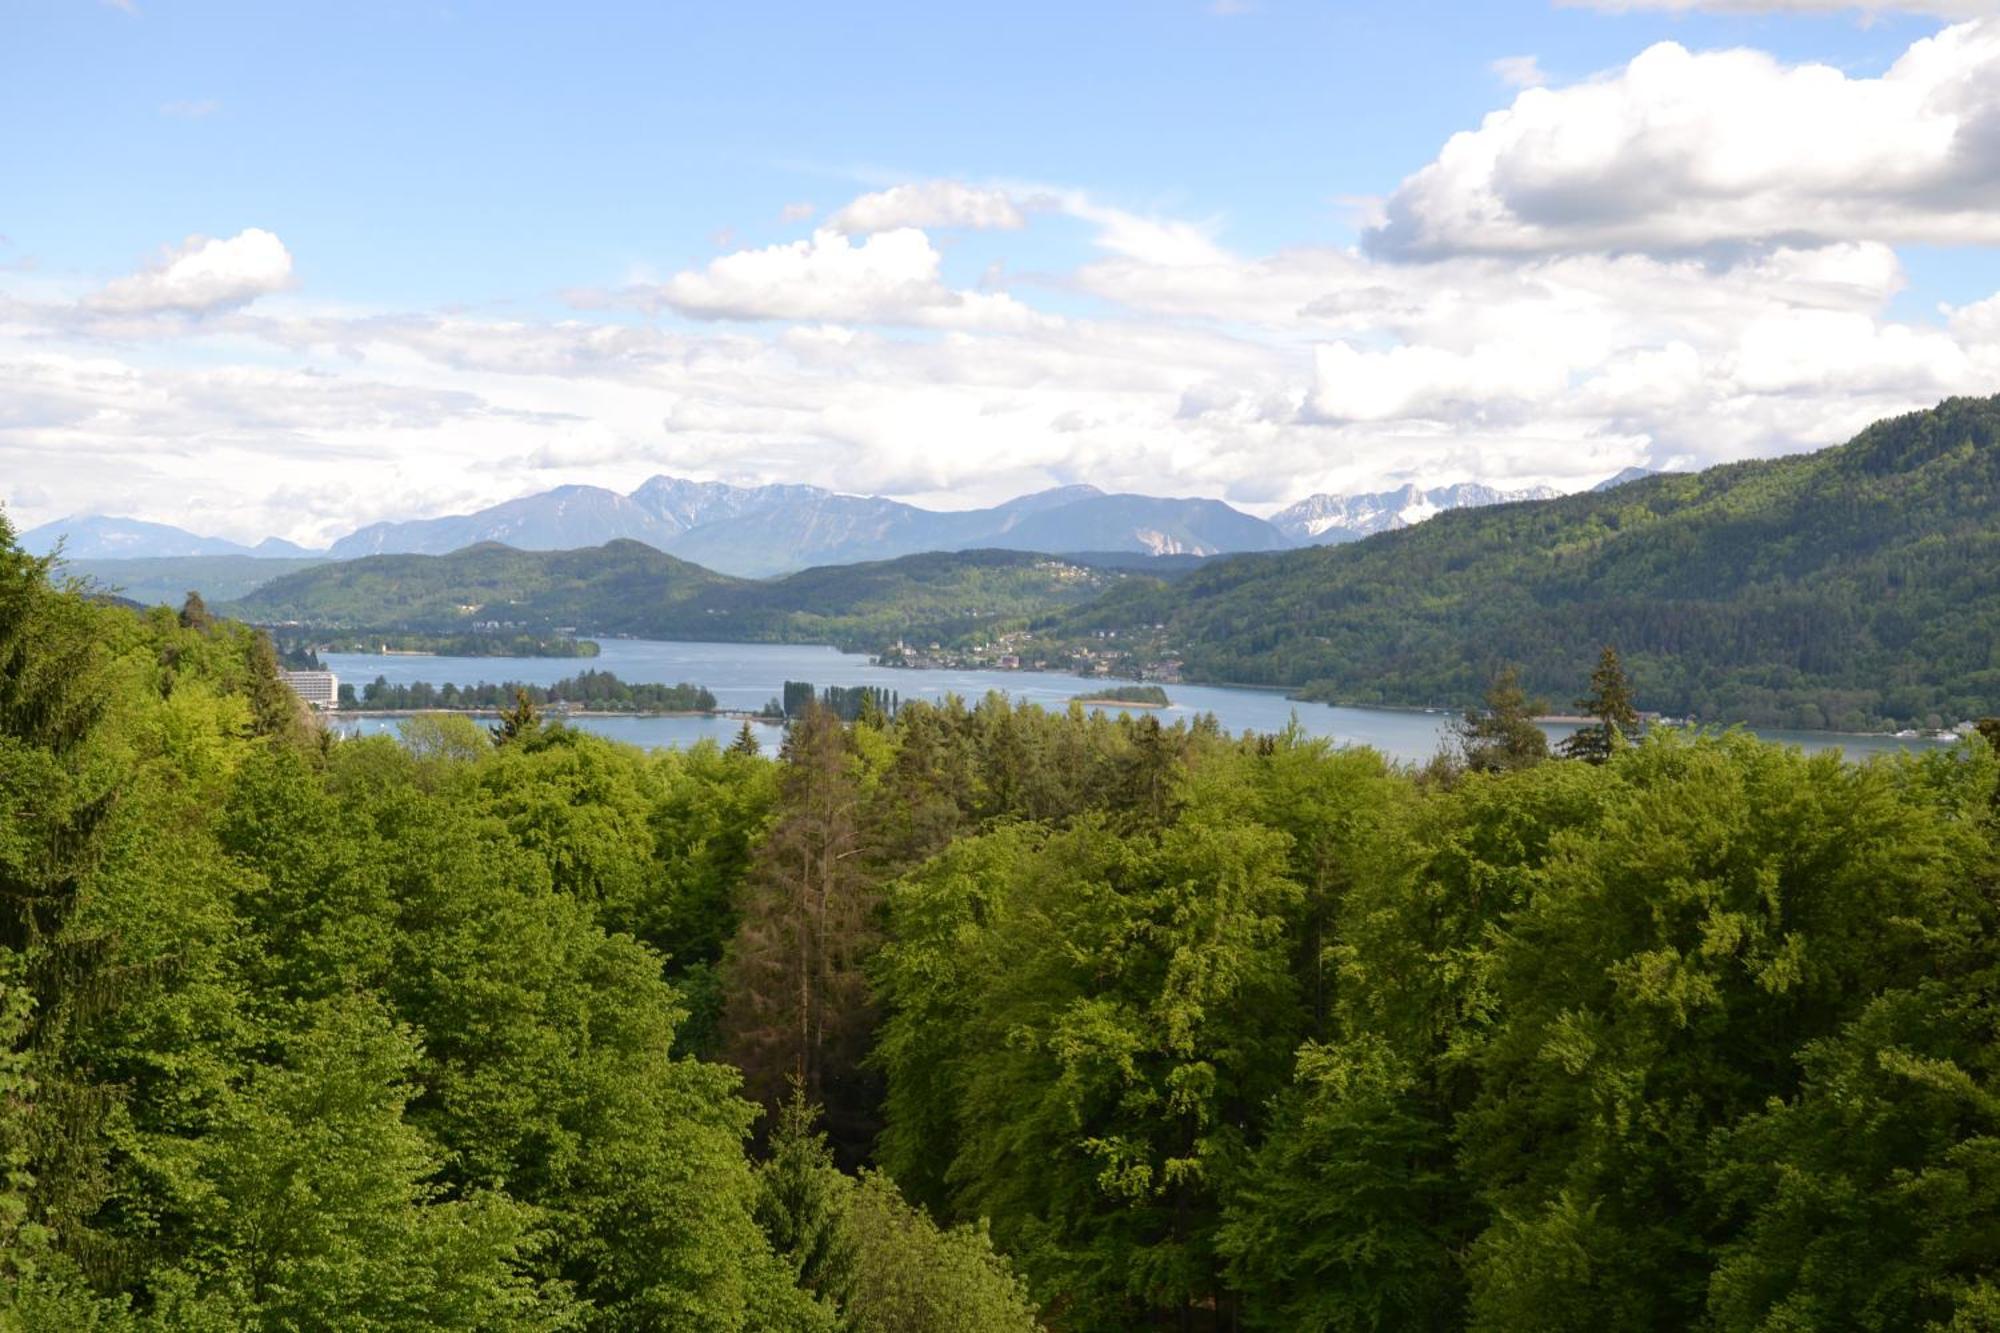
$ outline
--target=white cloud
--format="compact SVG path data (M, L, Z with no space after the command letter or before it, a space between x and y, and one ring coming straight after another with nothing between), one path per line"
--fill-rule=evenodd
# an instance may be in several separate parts
M1447 420L1473 408L1490 414L1503 409L1513 416L1556 396L1565 385L1569 368L1550 349L1520 339L1479 345L1463 353L1432 346L1398 346L1382 351L1364 351L1342 341L1315 348L1315 381L1309 407L1317 417L1333 422L1377 422L1402 419Z
M897 185L882 191L861 195L836 213L828 224L835 230L850 233L873 233L909 228L955 228L1017 230L1027 225L1021 206L1004 190L972 186L949 179Z
M1405 259L1471 252L1529 254L1581 250L1693 251L1717 246L1849 240L2000 244L2000 22L1963 24L1916 43L1880 78L1854 78L1826 65L1787 65L1752 49L1693 53L1674 43L1657 44L1608 77L1561 89L1530 89L1474 130L1454 135L1434 161L1407 179L1387 202L1385 222L1369 238L1376 252Z
M1549 82L1548 76L1541 68L1537 57L1533 55L1518 55L1499 58L1491 62L1490 67L1497 77L1507 86L1521 89L1539 87Z
M696 318L754 320L824 320L845 323L903 323L947 327L1013 326L1032 321L1031 311L1007 295L950 289L940 278L941 257L922 230L906 227L871 233L859 242L830 228L818 229L809 239L727 254L700 269L682 272L643 293L647 300Z
M177 313L200 314L243 306L259 296L287 288L292 280L292 258L278 237L267 231L251 227L228 239L194 236L144 271L112 281L85 302L92 310L123 314Z
M1211 226L1178 219L1149 217L1098 203L1080 192L1073 192L1061 198L1060 205L1065 213L1098 226L1096 244L1116 255L1142 264L1174 268L1197 268L1217 263L1224 258L1224 251L1214 242Z

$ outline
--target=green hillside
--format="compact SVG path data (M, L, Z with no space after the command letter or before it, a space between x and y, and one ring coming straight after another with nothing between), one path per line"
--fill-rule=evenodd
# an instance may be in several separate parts
M1768 725L1852 728L1953 722L2000 709L2000 399L1953 399L1932 410L1874 424L1849 444L1808 455L1649 478L1607 492L1442 514L1418 526L1347 545L1212 562L1171 586L1136 581L1063 623L1071 636L1106 628L1143 633L1163 622L1157 649L1182 656L1191 678L1291 686L1306 696L1341 702L1464 703L1474 699L1498 663L1519 663L1528 689L1567 702L1602 643L1615 642L1635 671L1642 707Z
M251 621L332 630L460 631L489 622L531 632L566 626L587 633L723 641L827 642L843 647L873 649L900 636L951 643L982 639L996 630L1083 605L1127 576L1033 553L1002 551L935 553L862 564L816 568L766 582L720 575L633 541L574 551L531 553L489 543L443 556L392 555L324 565L270 583L228 607L229 614Z

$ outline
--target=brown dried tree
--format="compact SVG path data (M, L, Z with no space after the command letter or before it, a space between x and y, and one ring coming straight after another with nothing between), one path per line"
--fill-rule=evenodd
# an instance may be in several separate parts
M876 896L864 869L858 760L845 727L831 711L815 703L793 724L783 748L779 816L758 848L745 882L738 929L725 958L723 1052L744 1073L746 1094L769 1109L780 1104L794 1086L825 1109L827 1129L837 1149L859 1152L872 1134L875 1079L860 1068L873 1023L864 966L877 941Z

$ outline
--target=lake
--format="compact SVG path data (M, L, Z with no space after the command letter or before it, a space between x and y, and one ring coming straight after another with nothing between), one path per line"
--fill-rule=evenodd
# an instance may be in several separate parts
M336 653L321 654L329 669L358 690L380 676L392 683L473 684L512 681L545 686L588 669L605 670L630 683L691 683L707 687L724 709L755 711L780 694L784 680L809 681L815 685L875 685L899 692L903 699L939 700L953 693L972 703L993 690L1056 710L1100 682L1056 672L920 670L881 667L863 656L816 645L738 644L605 639L597 658L477 658ZM1153 711L1166 723L1210 712L1231 733L1279 731L1295 719L1307 734L1375 748L1396 761L1423 762L1441 747L1451 715L1414 710L1343 707L1290 700L1278 691L1191 685L1166 686L1174 706ZM726 744L740 728L740 720L721 717L584 716L570 719L571 725L646 748L681 748L707 738ZM1810 732L1760 731L1762 737L1814 751L1837 747L1855 756L1898 750L1939 749L1939 742ZM394 733L398 718L349 716L336 723L350 734ZM754 724L768 753L783 735L777 726ZM1544 728L1557 740L1575 727L1551 723Z

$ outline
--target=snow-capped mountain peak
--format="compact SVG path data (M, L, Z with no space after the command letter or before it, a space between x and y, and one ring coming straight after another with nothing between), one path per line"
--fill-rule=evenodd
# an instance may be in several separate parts
M1425 489L1410 483L1391 491L1347 496L1318 494L1301 501L1272 516L1271 522L1293 541L1302 544L1330 544L1356 540L1375 533L1411 526L1447 510L1519 501L1554 498L1558 493L1549 487L1503 490L1472 481Z

